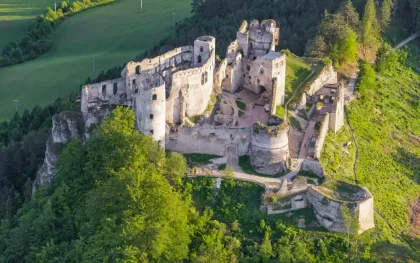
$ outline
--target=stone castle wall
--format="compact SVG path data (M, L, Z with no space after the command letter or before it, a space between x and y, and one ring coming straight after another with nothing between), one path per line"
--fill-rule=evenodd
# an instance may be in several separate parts
M349 208L352 215L358 214L359 234L374 227L373 202L373 197L367 189L363 188L366 194L364 200L349 202L334 200L323 194L314 187L308 187L306 200L307 199L308 203L314 210L318 222L324 227L330 231L345 233L346 230L342 210L342 206L346 206Z
M250 142L250 128L230 128L222 126L217 127L207 124L200 126L179 128L177 132L171 134L169 126L167 127L166 138L166 149L172 151L183 153L196 153L211 154L221 156L225 156L226 147L233 144L237 146L237 154L240 156L247 155Z
M337 83L337 73L334 69L332 65L326 65L321 71L314 81L313 81L307 86L306 93L311 96L315 94L315 92L322 88L324 85L329 84L333 84Z
M321 126L318 137L317 138L315 146L315 156L316 158L320 158L324 143L328 131L330 116L327 112L324 118L321 122Z

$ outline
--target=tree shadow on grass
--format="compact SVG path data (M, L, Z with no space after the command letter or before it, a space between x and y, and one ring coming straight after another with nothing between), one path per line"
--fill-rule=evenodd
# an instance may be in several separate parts
M415 183L420 184L420 157L413 153L409 152L405 149L401 147L399 147L396 152L392 153L392 158L397 162L401 164L405 167L405 171L404 171L410 179L414 181Z

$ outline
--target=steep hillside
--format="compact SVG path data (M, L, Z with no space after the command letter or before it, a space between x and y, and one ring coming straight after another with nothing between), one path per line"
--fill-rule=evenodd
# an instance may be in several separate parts
M420 92L420 76L408 68L402 63L397 63L393 69L372 71L374 81L368 85L360 84L358 91L361 97L346 108L348 123L353 131L355 140L346 151L344 144L353 141L348 126L337 134L328 135L321 160L329 177L352 182L356 179L359 184L368 187L375 197L376 227L371 234L371 238L378 240L374 248L378 250L378 256L391 250L398 250L400 245L410 253L414 252L416 240L409 237L414 226L409 224L410 204L414 205L420 192L420 142L419 138L420 130L420 108L419 104ZM361 78L366 78L367 73L362 72ZM383 242L391 242L387 246Z

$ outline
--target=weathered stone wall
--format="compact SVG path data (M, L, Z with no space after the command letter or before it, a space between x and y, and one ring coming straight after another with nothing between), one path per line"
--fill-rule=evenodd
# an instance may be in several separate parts
M42 166L39 170L33 185L33 192L41 185L46 182L49 182L53 177L55 173L56 165L59 158L59 154L63 146L73 138L77 138L82 141L84 137L83 132L83 127L84 125L82 116L78 113L74 112L65 111L52 116L52 129L51 134L46 143L46 150L45 155L44 162Z
M345 227L342 214L340 209L341 203L328 198L312 188L308 188L307 193L306 191L308 203L314 210L318 223L330 231L339 232L345 232Z
M257 124L252 126L251 141L249 153L251 164L256 171L265 174L274 174L286 171L289 158L288 135L288 127L270 127L262 128ZM270 128L270 131L265 130Z
M225 74L222 86L223 90L233 93L239 89L242 85L242 83L244 80L243 73L243 69L242 56L239 52L238 54L236 54L235 58L232 64L228 65L227 66Z
M359 201L358 209L359 215L358 213L359 219L358 217L359 223L359 233L361 233L367 230L375 227L374 220L374 210L373 203L374 205L374 200L372 195L367 188L362 188L365 190L366 194L366 199L360 202Z
M194 49L194 46L185 46L176 48L161 55L153 58L146 58L139 62L130 61L126 66L122 73L123 77L136 76L136 68L138 65L141 74L148 72L152 73L156 73L164 70L173 66L176 66L184 62L191 62ZM128 80L127 87L129 84L131 79L126 79Z
M330 113L329 128L335 133L342 128L341 127L344 125L344 87L342 83L341 83L338 89L338 92L336 100L333 104L333 110L331 114Z
M166 138L166 149L172 151L183 153L195 153L210 154L222 156L225 154L226 146L233 144L237 146L238 154L240 156L247 155L250 142L250 128L229 128L222 126L217 127L207 124L201 126L187 127L179 128L178 132L172 134L169 127L167 127Z
M315 156L316 158L320 158L322 150L326 135L327 135L329 124L329 113L326 113L325 117L324 118L321 122L321 126L318 137L317 138L315 148Z
M177 109L182 109L181 116L185 115L190 117L202 114L206 109L213 91L213 78L215 62L215 50L213 50L210 59L200 67L178 71L172 75L172 86L170 98L168 98L168 102L167 109L173 108L167 112L167 121L171 123L176 123L177 118L172 117L177 115ZM176 98L182 94L182 98ZM184 106L178 104L184 102Z
M329 84L333 84L337 83L337 73L332 66L333 65L326 65L321 71L314 81L313 81L308 85L306 89L306 93L311 96L315 94L315 92L322 88L324 85Z
M302 164L300 168L300 170L304 171L308 171L313 173L319 176L324 176L324 172L322 167L319 161L318 160L310 159L305 159Z
M333 200L319 192L316 187L307 188L306 197L308 203L314 210L318 222L324 227L330 231L345 233L345 225L341 209L344 204L350 209L350 213L354 216L358 211L359 234L369 229L374 227L373 202L373 198L369 191L365 188L362 189L365 191L365 199L361 201L347 202Z
M212 54L212 51L216 50L215 49L215 38L210 36L200 36L194 43L194 67L199 67L201 66L209 60Z

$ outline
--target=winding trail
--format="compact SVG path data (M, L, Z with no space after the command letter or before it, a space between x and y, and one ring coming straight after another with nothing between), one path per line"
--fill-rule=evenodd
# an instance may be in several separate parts
M406 39L400 42L400 43L393 47L393 51L397 50L410 42L420 36L420 31L418 32L417 32L413 34Z

